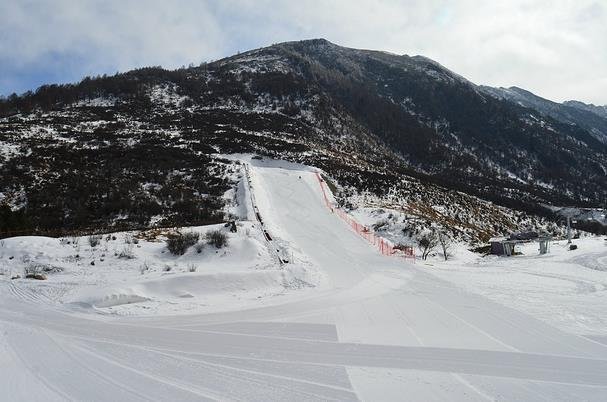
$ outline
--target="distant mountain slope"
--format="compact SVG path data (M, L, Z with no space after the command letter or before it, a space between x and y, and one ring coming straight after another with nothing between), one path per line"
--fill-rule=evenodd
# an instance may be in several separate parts
M505 88L496 88L481 86L481 90L499 99L503 99L511 101L524 107L534 109L545 115L567 124L576 125L586 130L601 142L607 143L607 108L593 105L589 105L576 101L569 101L562 103L553 102L543 98L523 89L515 87Z
M583 110L589 111L603 118L607 119L607 105L598 106L591 104L587 104L577 101L572 100L563 102L563 104L572 107Z
M517 209L535 213L546 211L539 204L597 206L603 202L607 185L607 146L595 132L551 115L474 84L423 56L401 56L382 52L344 48L321 39L272 45L195 67L170 71L155 67L139 69L109 77L87 78L75 85L46 85L34 92L10 97L0 103L0 204L5 203L4 214L12 220L38 227L79 227L96 222L119 221L149 223L170 215L168 222L178 224L216 220L223 208L219 195L229 187L234 167L216 155L240 152L257 153L306 163L323 168L344 186L381 195L398 194L427 203L451 201L450 191L457 190Z

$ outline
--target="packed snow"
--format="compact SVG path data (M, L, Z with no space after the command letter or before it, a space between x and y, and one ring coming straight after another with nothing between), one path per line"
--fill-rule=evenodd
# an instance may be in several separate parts
M228 235L227 248L192 247L181 257L168 253L163 233L121 233L105 235L94 248L86 237L62 239L27 237L6 239L0 242L0 383L5 400L539 400L605 400L607 393L607 316L602 311L607 304L607 247L603 238L576 239L577 250L570 251L562 242L552 244L550 254L539 256L534 244L521 246L522 254L507 258L476 255L456 245L448 262L437 255L415 263L381 255L326 207L314 169L284 162L243 158L249 168L236 192L235 216L240 216L235 233L222 225L181 229L201 233L219 229ZM40 266L47 280L12 279L33 265Z
M548 323L566 331L582 335L600 336L607 338L607 254L607 242L605 238L596 236L573 240L578 249L570 250L566 240L552 242L549 253L545 255L538 255L538 244L533 242L516 247L523 254L510 257L487 256L481 257L460 247L453 259L448 261L428 261L428 269L435 275L502 304L524 311Z

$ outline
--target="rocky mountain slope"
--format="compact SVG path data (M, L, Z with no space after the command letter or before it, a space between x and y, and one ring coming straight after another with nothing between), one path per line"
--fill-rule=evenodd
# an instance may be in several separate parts
M588 104L573 100L563 102L563 104L572 107L582 110L589 111L603 118L607 118L607 105L599 105L599 106L592 104Z
M503 88L495 88L484 86L480 86L481 90L499 99L506 99L526 108L534 109L544 115L566 124L578 126L586 130L598 140L607 144L607 108L593 105L589 105L576 101L569 101L562 103L554 102L540 97L528 91L517 87Z
M466 238L478 239L531 222L525 213L551 215L541 204L592 206L602 204L607 186L607 146L591 131L504 98L495 96L429 59L339 47L323 39L278 44L198 66L171 71L153 66L108 77L86 78L76 85L50 85L20 96L11 96L0 103L0 226L24 229L84 228L106 224L122 228L154 225L200 224L222 220L226 192L238 178L238 166L220 155L232 153L254 153L306 163L324 169L346 194L366 191L380 197L400 197L401 204L417 204L420 216L437 219L428 209L448 205L462 226L469 224L463 211L501 211ZM488 201L521 211L492 206Z

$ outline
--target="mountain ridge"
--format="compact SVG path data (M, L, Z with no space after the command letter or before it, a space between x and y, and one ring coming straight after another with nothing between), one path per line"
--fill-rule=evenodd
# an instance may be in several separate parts
M110 216L131 216L139 209L152 210L139 220L150 223L151 216L171 214L172 223L200 222L220 207L219 197L230 185L224 170L233 169L212 155L239 152L255 153L306 163L323 168L345 187L382 195L396 192L405 197L415 197L410 190L399 188L399 183L418 183L412 187L425 194L422 184L433 188L447 200L451 191L459 191L522 211L551 215L541 204L595 207L602 205L606 186L607 146L587 130L508 100L499 98L428 58L340 47L323 39L282 43L241 53L199 66L174 70L149 67L107 77L85 78L78 84L44 86L33 92L0 101L0 139L7 150L0 161L7 174L0 181L1 201L10 206L11 214L28 206L57 204L40 193L59 194L64 210L45 226L80 225L94 221L107 222ZM57 181L78 168L104 183L85 191L91 197L75 202ZM119 188L112 188L107 171L117 151L124 158ZM187 206L177 203L166 188L179 184ZM138 178L126 177L132 160L143 161ZM159 190L145 188L135 191L150 175L150 171L159 171L153 178ZM164 149L168 151L162 162L141 158ZM122 207L117 195L127 189L133 201ZM61 151L63 161L49 154L50 149ZM204 184L191 178L195 167ZM183 170L176 177L165 173L175 168ZM32 172L23 170L28 164L37 168ZM112 209L105 205L108 197L113 200ZM121 208L131 212L116 215ZM30 210L30 219L40 221Z
M535 109L545 115L567 124L574 124L588 131L600 141L607 144L607 108L587 104L577 101L566 101L562 103L555 102L541 97L521 88L514 86L507 88L500 87L498 88L483 86L478 87L486 93L500 99L506 99L516 103L524 107Z

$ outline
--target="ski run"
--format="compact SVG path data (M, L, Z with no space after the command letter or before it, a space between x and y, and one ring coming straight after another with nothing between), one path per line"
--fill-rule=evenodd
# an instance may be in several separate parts
M85 238L67 240L37 237L5 238L0 247L0 401L242 400L346 400L485 401L490 400L607 401L607 249L602 238L579 239L579 251L569 253L564 242L554 242L550 254L539 256L530 244L523 255L509 258L484 257L461 250L447 263L437 258L418 262L381 254L326 206L315 169L294 163L245 158L233 213L240 216L236 233L229 233L229 247L218 250L189 250L178 258L167 253L164 241L153 238L135 239L135 234L117 233L92 248ZM13 278L32 262L55 268L46 281ZM201 233L224 226L187 228Z

